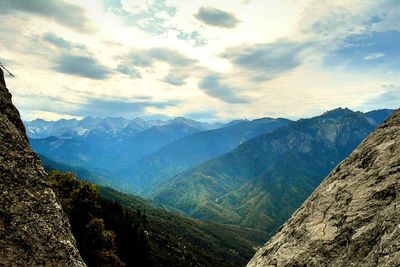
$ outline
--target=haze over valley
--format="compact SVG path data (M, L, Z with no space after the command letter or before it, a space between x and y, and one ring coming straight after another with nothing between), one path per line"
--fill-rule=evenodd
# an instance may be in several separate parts
M144 0L110 0L90 1L68 0L0 0L0 194L0 266L117 266L164 267L369 266L387 267L400 266L400 110L400 2L396 0L352 1L289 0L271 1L258 0L212 1Z

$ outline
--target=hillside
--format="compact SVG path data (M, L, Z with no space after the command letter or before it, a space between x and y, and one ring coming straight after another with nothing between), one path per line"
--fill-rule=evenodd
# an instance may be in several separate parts
M231 124L221 128L212 130L199 132L189 136L170 143L148 156L132 164L129 168L122 172L132 181L140 185L140 193L147 196L151 195L156 189L170 181L174 175L193 166L221 155L235 148L253 137L270 132L278 128L288 125L292 121L285 119L281 119L263 118L250 121L244 121Z
M52 160L66 164L84 168L101 176L106 176L110 179L109 184L118 185L118 188L125 187L125 191L139 191L138 183L126 183L127 175L122 170L132 165L137 160L156 151L164 145L197 132L217 126L198 122L182 118L178 118L154 125L136 120L128 121L121 118L110 118L102 119L86 118L80 121L70 120L51 122L37 120L26 123L35 136L46 136L48 137L37 139L31 138L30 142L34 151ZM55 136L47 136L54 133Z
M18 111L12 103L11 96L4 81L3 72L0 67L0 181L0 266L39 266L43 265L54 266L86 266L79 254L68 220L49 185L49 179L42 166L38 156L31 149Z
M314 118L300 120L273 132L254 138L243 144L231 152L193 168L178 175L175 180L160 190L159 194L154 199L159 203L170 206L194 218L253 227L272 233L288 218L319 184L332 168L347 156L377 125L373 123L362 113L340 108Z
M95 183L93 184L104 186L112 186L112 179L106 178L108 177L101 176L81 167L72 166L67 164L60 163L50 159L42 155L39 155L42 165L47 172L54 171L52 170L57 170L63 172L70 172L76 174L76 176L88 182ZM120 189L122 190L122 186Z
M219 266L223 265L242 266L246 263L246 259L250 259L255 249L261 245L268 236L265 232L250 228L226 225L210 222L205 222L197 220L189 219L185 217L154 206L155 204L134 196L122 194L109 188L100 188L101 196L107 199L113 200L133 210L138 210L144 211L152 225L155 232L160 232L161 235L171 236L180 240L185 243L203 256L201 260L202 264L206 266ZM216 265L212 262L220 262Z
M121 118L108 118L102 119L86 118L82 120L62 120L51 122L40 120L25 122L32 137L42 136L46 138L31 138L31 143L34 150L48 159L77 167L82 167L100 176L108 177L107 184L127 192L133 192L148 196L158 187L168 182L178 172L227 152L253 137L286 125L291 121L284 119L276 119L266 118L249 121L241 121L216 129L221 124L209 124L183 118L177 118L167 121L147 121L136 119L131 121Z
M164 253L176 256L185 254L190 255L190 259L195 258L202 262L201 266L207 266L206 261L219 266L224 262L229 266L243 266L255 252L254 248L259 247L269 237L264 231L248 228L189 219L163 209L157 204L136 196L121 193L106 187L96 186L77 180L71 172L75 173L79 179L100 184L109 179L95 175L85 169L55 162L41 156L45 170L52 173L53 187L61 198L71 203L72 196L77 194L77 189L88 185L95 190L95 195L100 193L99 203L104 203L103 208L95 209L93 204L91 208L86 207L90 214L103 217L106 229L110 229L105 218L123 216L115 213L117 209L109 210L109 202L116 202L124 208L128 208L131 219L135 221L137 217L136 211L140 210L146 217L149 222L147 231L153 231L154 237L163 238L153 240L152 246L148 247L148 251L156 261L166 261L168 257ZM165 243L177 253L162 249L162 246ZM126 256L122 255L121 260L130 266ZM53 170L69 172L69 174L59 174ZM129 251L135 244L129 244L127 250ZM150 247L157 248L159 253L154 252ZM120 234L125 236L128 230L124 230ZM182 245L192 249L182 249ZM84 223L81 220L79 224L88 224L88 221ZM113 252L113 255L126 252ZM130 251L131 256L134 257L134 251ZM87 201L81 199L75 203ZM170 262L163 265L174 265ZM71 209L69 205L63 209ZM136 259L142 256L137 254ZM79 234L81 240L83 235Z
M50 176L53 188L59 200L69 217L79 250L88 266L100 266L104 265L117 266L123 265L130 266L244 266L254 253L254 248L259 247L263 239L267 238L266 234L257 230L204 222L188 219L161 209L148 201L131 195L126 195L105 187L97 187L92 184L78 180L73 174L51 171ZM91 232L84 229L91 229L92 226L99 230Z
M400 214L398 209L400 202L400 109L395 114L370 135L349 157L336 167L317 189L264 247L260 249L247 266L275 266L400 266L399 237Z

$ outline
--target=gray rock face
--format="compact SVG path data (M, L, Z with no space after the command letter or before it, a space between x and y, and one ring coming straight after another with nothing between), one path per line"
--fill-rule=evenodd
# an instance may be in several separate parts
M71 232L69 223L48 183L48 178L37 155L30 148L23 124L17 110L11 100L11 95L5 85L4 79L0 79L0 204L0 266L85 266L76 247L74 238ZM4 76L0 68L0 78Z
M349 157L336 167L317 189L269 241L260 249L248 264L249 267L260 266L400 266L400 110L397 110L393 115L371 134L364 141Z

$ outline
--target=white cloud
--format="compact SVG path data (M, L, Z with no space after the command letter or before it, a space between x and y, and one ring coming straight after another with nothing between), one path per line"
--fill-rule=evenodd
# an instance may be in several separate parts
M133 0L121 0L121 4L124 10L132 14L139 14L143 12L145 12L149 10L151 6L153 6L155 2L154 0L132 1Z
M378 53L373 53L369 54L364 57L365 60L374 60L385 56L385 54L381 52L376 52Z
M80 29L72 12L56 18L55 14L39 10L32 12L18 6L2 15L0 47L0 61L7 64L17 77L7 81L12 92L16 95L15 101L25 118L41 117L80 116L76 111L92 98L110 100L123 97L135 103L146 97L158 103L175 103L161 107L156 105L141 105L140 111L150 115L161 113L172 117L187 114L207 114L206 110L212 110L213 118L224 120L242 117L282 116L303 117L338 106L377 108L372 102L382 84L400 84L400 79L398 75L400 48L388 45L393 32L400 31L399 6L395 1L347 1L292 0L272 1L257 0L247 1L210 1L153 0L141 1L127 0L103 1L55 0L54 6L63 5L72 10L79 10L77 18L84 17L85 25ZM230 27L216 27L197 20L196 15L203 6L225 12L239 21ZM389 42L380 42L376 50L365 49L359 54L345 46L364 45L375 32L382 32ZM53 107L56 98L61 109L46 110L46 106ZM30 94L43 96L39 100L25 96ZM203 81L212 74L219 79ZM358 36L357 42L347 40L352 36ZM368 65L358 68L363 61ZM380 62L379 68L375 66L374 62ZM387 102L381 101L382 109ZM120 115L128 114L122 110ZM342 54L337 56L339 48Z

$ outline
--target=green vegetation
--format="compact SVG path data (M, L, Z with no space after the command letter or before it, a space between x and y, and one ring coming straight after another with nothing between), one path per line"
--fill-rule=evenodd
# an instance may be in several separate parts
M182 118L178 118L170 121L164 125L144 126L144 125L131 124L121 118L112 118L104 119L86 118L81 121L63 121L55 122L35 121L27 124L28 130L31 124L32 126L30 133L34 132L40 128L41 135L47 136L46 138L36 139L30 139L30 143L34 151L51 159L62 163L87 169L92 172L108 178L111 183L110 185L119 190L134 192L138 192L141 188L141 181L137 181L131 177L136 173L129 171L133 163L156 151L165 145L174 141L180 139L208 128L204 124ZM65 123L65 128L61 125ZM138 122L141 124L145 122Z
M87 118L81 121L74 120L68 121L49 122L38 120L27 123L28 132L37 137L44 136L49 137L38 139L30 139L33 150L42 155L44 162L52 160L73 166L78 171L82 168L90 171L90 175L83 175L87 180L96 175L94 182L105 186L109 186L123 192L139 194L147 197L151 196L155 189L169 182L177 173L195 165L230 151L241 143L259 135L289 124L291 120L266 118L249 121L245 121L214 130L203 131L211 126L182 118L178 118L165 125L146 128L142 122L130 124L122 118L97 119Z
M79 180L72 173L62 173L58 171L53 171L49 174L51 183L59 201L69 218L78 247L86 263L90 266L150 266L244 266L253 255L256 247L260 246L268 238L264 232L251 229L205 222L189 219L154 206L152 203L138 197L124 194L108 188L101 187Z
M76 174L76 176L83 180L97 185L111 187L115 188L123 192L130 193L132 192L127 185L128 183L120 179L118 182L114 179L100 175L89 170L85 168L57 162L43 155L39 154L42 164L45 169L49 171L56 170L63 172L70 172Z
M385 117L378 112L373 114L373 118L359 112L353 112L347 109L337 109L314 118L296 121L287 126L249 140L230 152L179 174L174 181L158 189L156 199L158 205L138 197L124 194L108 188L99 187L77 180L72 176L58 173L52 173L52 181L56 192L71 221L73 231L77 239L78 246L89 265L116 265L120 264L146 266L242 266L252 257L256 247L260 246L294 211L303 202L335 165L348 155L377 125ZM80 178L106 186L116 186L113 181L79 167L73 167L55 162L42 157L46 169L60 169L77 173ZM201 221L190 219L176 213L179 212Z
M63 172L70 172L76 174L77 177L84 177L85 181L97 184L99 185L110 186L111 184L107 179L84 168L69 165L54 161L43 155L39 155L40 159L45 170L57 170Z
M269 133L254 138L243 144L234 150L217 158L204 163L178 175L175 181L160 189L155 201L180 211L193 218L260 229L271 234L288 219L291 215L320 183L324 177L360 143L376 126L364 114L346 109L337 109L311 119L303 119Z
M285 119L262 118L251 121L244 121L231 125L217 129L199 132L170 143L153 153L136 162L132 162L128 167L130 169L126 171L128 177L138 182L140 186L138 193L145 196L152 196L157 189L171 181L176 174L189 168L230 151L242 143L254 137L288 125L292 121Z
M78 248L85 262L90 266L124 266L124 263L129 266L137 264L141 266L152 266L153 257L150 256L153 253L150 238L146 235L147 221L146 216L138 212L135 212L123 207L117 203L106 200L100 197L97 188L92 184L78 180L72 173L62 173L58 171L52 171L49 175L52 187L57 197L68 217L70 221L73 234L75 236Z

